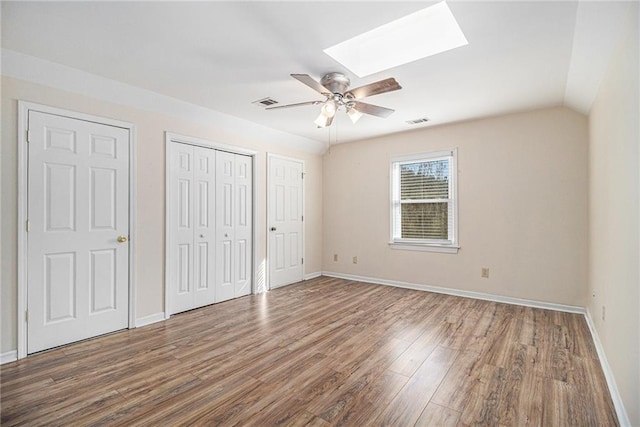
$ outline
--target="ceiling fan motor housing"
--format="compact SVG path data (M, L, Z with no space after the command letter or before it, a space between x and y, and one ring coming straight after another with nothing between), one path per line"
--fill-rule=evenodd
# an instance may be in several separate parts
M343 74L334 72L335 73L329 73L323 76L320 82L322 86L323 86L329 90L334 94L344 94L348 88L350 84L350 79Z

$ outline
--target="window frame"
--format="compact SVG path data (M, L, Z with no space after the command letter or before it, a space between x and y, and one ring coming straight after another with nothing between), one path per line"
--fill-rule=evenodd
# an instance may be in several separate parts
M390 226L389 230L390 236L389 245L391 249L438 252L447 253L457 253L459 249L458 221L457 164L457 148L419 153L391 157L389 178L390 186ZM395 236L395 224L400 222L395 221L397 206L400 202L400 165L404 164L434 161L448 158L450 163L449 186L449 194L448 203L452 204L453 218L452 224L448 233L453 234L452 238L446 240L426 239L404 239Z

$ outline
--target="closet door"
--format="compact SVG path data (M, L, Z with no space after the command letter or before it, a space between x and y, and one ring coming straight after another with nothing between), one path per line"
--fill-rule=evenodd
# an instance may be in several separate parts
M216 154L216 303L240 296L247 295L251 292L252 236L252 157L219 151Z
M252 238L252 161L251 157L242 155L235 155L235 210L234 214L235 222L235 262L234 293L235 297L247 295L251 292Z
M193 235L194 231L193 222L193 167L194 147L190 145L171 143L172 153L171 186L172 184L171 219L172 245L168 250L172 253L168 258L173 264L170 284L171 294L171 314L191 309L193 300Z
M173 164L170 172L172 179L171 221L172 243L169 259L173 264L170 286L171 294L171 313L178 313L215 302L214 273L213 275L215 238L214 231L214 211L213 206L215 183L215 150L178 143L172 143L172 156Z
M234 204L235 180L234 154L218 151L216 155L216 269L216 303L227 300L235 297L234 268L235 259L234 254L234 220L235 208Z
M194 244L193 249L194 253L193 264L194 291L193 308L209 305L215 302L215 277L213 273L215 262L215 178L215 150L199 147L194 147L194 210L193 214L194 220Z

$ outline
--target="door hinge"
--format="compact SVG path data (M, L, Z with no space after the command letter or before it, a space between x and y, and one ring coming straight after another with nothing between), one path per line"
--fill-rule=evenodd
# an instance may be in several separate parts
M26 232L29 232L30 230L30 221L28 220L26 220Z
M28 322L29 320L29 313L27 309L25 312L25 321Z
M30 130L27 130L26 133L26 142L29 143L31 138L31 134Z
M304 264L304 258L301 259L301 264Z
M301 172L301 178L304 179L304 177L305 173L303 172Z
M301 221L304 221L304 217L303 214L301 217Z

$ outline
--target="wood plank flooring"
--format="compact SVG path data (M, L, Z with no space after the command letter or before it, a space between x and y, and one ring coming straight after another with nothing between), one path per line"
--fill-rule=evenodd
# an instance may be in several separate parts
M1 366L1 424L6 425L152 425L431 426L501 425L505 426L617 426L618 422L585 320L578 315L322 277L306 282L176 315L167 321L58 348Z

